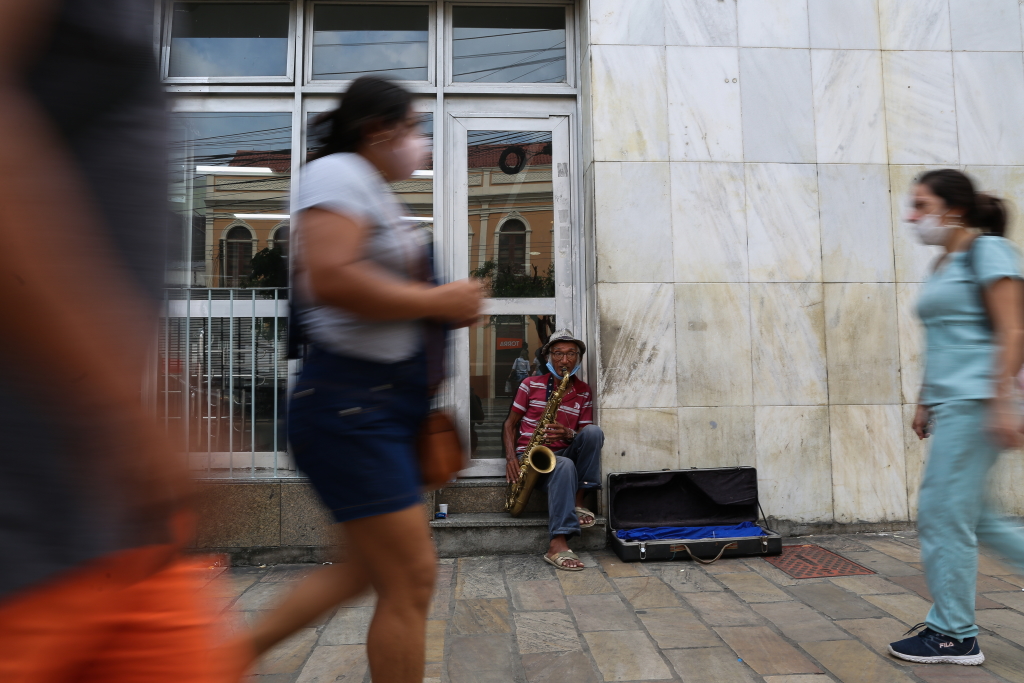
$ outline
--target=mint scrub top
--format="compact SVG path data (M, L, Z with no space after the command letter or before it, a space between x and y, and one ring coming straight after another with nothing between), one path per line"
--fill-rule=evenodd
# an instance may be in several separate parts
M1005 238L993 236L979 236L972 244L973 273L968 263L968 251L953 252L923 285L917 305L917 312L925 328L926 344L926 366L920 402L927 406L951 401L988 399L994 396L994 371L996 363L994 337L982 299L981 285L987 288L1003 277L1021 279L1020 256L1015 246Z

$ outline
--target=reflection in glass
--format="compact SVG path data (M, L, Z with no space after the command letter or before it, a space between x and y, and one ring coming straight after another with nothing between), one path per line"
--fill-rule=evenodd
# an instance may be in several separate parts
M173 5L169 70L169 77L238 77L287 76L289 3L216 3L178 2Z
M350 80L366 73L398 80L427 81L429 18L427 6L392 5L320 5L314 8L312 67L314 80Z
M493 298L554 297L554 244L552 162L552 135L550 131L530 132L504 131L470 131L468 135L469 269L474 276L488 281Z
M453 81L458 82L521 83L560 83L566 81L566 17L564 7L454 6L453 11Z
M504 458L501 441L502 424L508 415L513 398L522 380L533 374L542 374L548 370L537 361L536 354L555 329L555 317L551 315L496 315L482 318L480 323L470 328L470 403L471 447L473 458Z

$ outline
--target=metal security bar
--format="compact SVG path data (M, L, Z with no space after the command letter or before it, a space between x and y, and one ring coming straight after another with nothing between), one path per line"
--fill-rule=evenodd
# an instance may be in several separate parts
M191 469L211 477L240 478L298 476L287 453L285 408L289 373L287 354L288 305L286 288L180 288L165 290L158 368L158 410L169 430L174 425L183 438Z

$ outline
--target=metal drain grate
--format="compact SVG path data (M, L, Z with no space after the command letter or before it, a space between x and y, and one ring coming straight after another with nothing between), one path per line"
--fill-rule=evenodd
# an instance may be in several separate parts
M815 545L800 545L796 546L784 546L780 555L762 558L768 562L794 578L826 578L831 577L875 574L875 572L825 549Z

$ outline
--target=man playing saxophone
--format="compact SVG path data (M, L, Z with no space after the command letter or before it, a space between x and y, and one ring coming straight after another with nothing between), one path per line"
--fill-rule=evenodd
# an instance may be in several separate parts
M584 563L568 548L567 539L594 525L596 514L582 506L586 489L600 489L600 453L605 438L601 429L593 423L593 399L590 385L573 376L558 408L555 421L548 425L543 443L556 453L556 462L553 472L542 476L536 488L547 493L548 499L550 544L544 560L563 570L580 571ZM503 441L507 462L506 475L509 482L515 482L520 475L520 462L551 396L566 373L575 374L581 366L586 346L567 329L555 332L541 350L541 360L547 364L548 373L528 377L520 384L503 429Z

